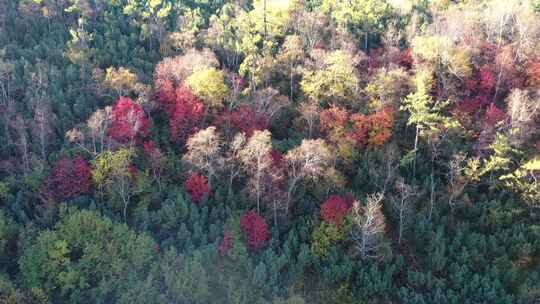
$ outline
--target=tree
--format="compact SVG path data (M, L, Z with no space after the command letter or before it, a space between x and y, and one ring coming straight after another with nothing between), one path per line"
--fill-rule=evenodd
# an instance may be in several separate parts
M51 230L41 231L33 241L25 244L18 263L21 270L21 279L29 289L40 291L47 297L74 303L87 301L98 302L108 299L114 301L134 283L145 280L150 273L151 267L158 259L154 241L148 235L136 233L123 224L117 224L93 211L85 210L79 211L69 210L67 214L63 214L59 223ZM128 282L122 279L127 277L131 278Z
M268 130L260 131L256 130L253 134L247 141L243 149L239 152L239 156L249 175L250 175L250 179L254 189L256 199L258 215L260 212L260 204L264 186L262 182L265 174L269 174L266 171L270 168L272 161L270 154L272 150L271 138L271 134Z
M190 89L185 86L181 86L175 89L170 81L165 81L157 96L162 107L168 115L169 121L169 129L172 142L177 143L184 143L187 138L197 130L197 128L204 116L205 108L203 101L194 95Z
M232 195L234 179L239 176L242 171L242 161L240 157L240 154L246 142L245 134L240 132L241 133L237 133L232 141L228 146L230 146L226 154L224 164L229 176L228 179L228 196Z
M242 10L236 18L238 27L237 36L240 38L236 45L239 51L244 54L244 59L240 66L240 74L249 78L251 90L255 90L259 84L267 85L272 73L276 67L273 48L277 47L276 40L283 36L286 28L287 22L289 18L289 11L295 3L285 1L280 1L258 0L253 2L253 10L246 12Z
M223 158L221 155L221 149L222 143L220 138L216 131L215 127L211 126L192 135L187 142L187 152L182 159L192 166L205 173L208 178L208 183L211 189L212 185L212 181L214 177L223 166Z
M291 101L293 98L293 90L294 86L293 83L295 74L299 72L296 66L301 62L304 57L304 52L300 36L296 35L290 35L286 36L285 40L282 46L282 52L278 56L277 60L288 68L289 72L288 74L290 82L289 84L290 88L289 97Z
M209 108L216 109L220 109L223 105L224 100L229 95L229 90L225 83L225 80L223 72L214 68L208 68L206 69L198 70L186 79L186 84L193 92L197 96L203 100Z
M351 120L353 129L353 137L358 147L378 148L383 146L388 140L390 138L394 120L394 110L390 107L384 107L382 110L368 115L358 113L351 116Z
M126 148L121 148L116 151L106 151L99 154L92 162L92 178L100 193L103 194L103 190L107 190L111 198L111 203L115 207L115 201L116 195L120 196L122 214L123 214L124 221L127 221L127 213L133 192L133 174L131 161L134 156L134 151Z
M185 54L174 57L167 57L157 64L154 73L154 85L156 89L160 89L168 80L175 87L183 84L186 79L196 71L202 69L214 67L218 67L219 63L215 55L211 50L205 48L201 50L192 49L187 50Z
M139 79L137 75L126 68L120 67L117 69L113 67L108 67L106 71L104 82L104 85L111 89L115 92L117 97L124 96L128 96L132 93L143 94L149 89L143 84L139 83Z
M484 118L484 126L488 128L492 128L496 126L499 122L504 121L506 118L506 113L502 110L497 107L494 103L491 103L489 107L486 110Z
M391 15L392 8L388 1L364 0L354 0L350 1L342 0L322 0L322 10L330 12L335 21L343 26L348 26L352 28L355 33L364 34L364 49L367 51L369 47L368 43L368 39L370 32L385 29L386 21Z
M266 118L269 122L284 108L291 104L290 103L289 99L285 96L279 94L279 91L271 87L267 87L256 91L251 95L249 102L253 111L258 115Z
M49 198L56 200L60 200L69 199L84 194L89 194L91 187L91 169L86 161L82 157L78 156L74 158L65 157L56 163L55 167L44 185L44 190Z
M217 53L221 53L225 60L225 65L230 68L233 67L237 67L241 58L240 41L241 38L237 34L239 26L237 17L243 12L243 10L238 3L225 3L218 14L211 16L210 21L209 19L210 24L205 37L206 43L212 47Z
M338 226L340 226L343 220L343 219L350 209L352 205L352 200L346 200L348 198L337 195L332 195L327 198L325 202L321 206L320 214L322 218L327 222L332 223Z
M414 146L414 155L413 176L415 176L416 170L416 156L420 136L428 137L433 136L445 129L453 128L458 126L456 122L447 117L442 115L443 109L448 106L448 102L438 102L433 100L432 97L424 93L420 90L413 94L408 95L403 101L403 103L400 109L402 110L408 111L410 115L407 124L410 125L414 124L416 128Z
M448 166L449 171L447 175L448 175L448 191L449 193L448 204L452 212L452 214L456 206L456 200L463 192L470 180L468 179L466 175L468 169L468 164L465 163L465 155L461 153L458 153L453 155L451 160L449 161Z
M222 257L227 256L233 245L234 237L230 232L226 230L223 234L223 238L220 243L218 249L218 251Z
M112 108L111 117L112 118L111 125L108 131L108 135L119 142L131 146L136 142L139 142L150 134L150 122L147 115L141 106L128 97L120 97Z
M50 136L53 134L52 123L51 119L54 119L54 116L48 105L44 103L39 103L34 110L34 119L33 121L34 125L31 129L34 136L38 138L39 145L42 159L45 160L47 159L47 149L51 140Z
M246 237L249 248L254 251L260 249L265 246L268 241L270 237L267 225L263 218L254 211L249 211L242 216L240 220L240 224L242 231Z
M532 208L537 209L540 205L540 184L539 180L540 164L540 155L538 155L526 161L514 171L508 174L506 174L500 177L507 187L518 192L523 200Z
M518 89L514 89L509 96L507 101L508 105L507 113L509 117L510 130L514 130L510 140L518 145L520 145L528 141L535 132L536 130L535 124L536 118L540 116L540 104L537 96L536 99L532 99L529 92Z
M192 200L198 203L202 202L210 193L210 188L205 177L201 175L194 173L190 173L184 184L185 189L189 193Z
M19 235L19 227L17 223L9 216L2 210L0 210L0 268L4 271L14 265L10 265L10 259L14 258L14 250L18 235ZM0 300L2 299L0 296Z
M263 113L259 113L254 111L252 105L245 104L241 104L235 109L231 112L227 111L227 110L220 114L215 123L227 129L232 127L234 132L233 134L237 132L243 132L248 137L252 136L253 133L257 130L263 130L268 128L270 122L268 117Z
M202 252L198 250L189 255L177 253L175 249L171 249L166 252L160 262L159 267L159 277L158 286L165 286L165 292L162 300L169 303L188 303L201 304L211 302L212 293L209 285L214 274L209 274L205 267L209 261L204 257Z
M359 202L355 201L353 204L352 210L354 225L353 234L354 246L361 258L362 259L381 259L384 255L383 246L384 248L385 219L383 214L381 211L383 196L381 193L367 195L365 207L361 207Z
M370 81L365 88L366 93L370 99L370 107L377 109L381 109L387 106L394 107L398 107L402 98L406 96L410 92L411 86L411 82L410 77L406 71L402 68L398 68L390 69L382 68L377 70L375 75Z
M295 191L298 187L301 181L310 179L313 180L317 180L327 172L331 167L333 156L327 144L321 139L314 140L303 140L299 146L287 152L285 156L285 162L287 178L287 210L288 210Z
M169 15L173 7L171 2L164 0L141 0L139 1L130 1L123 6L123 13L134 18L133 22L137 22L140 23L142 37L148 39L148 45L149 49L153 49L153 40L157 38L160 42L165 31L165 24L167 16Z
M103 109L100 109L93 113L86 123L88 129L92 140L93 153L101 153L108 146L106 141L107 137L106 136L111 123L112 115L112 107L108 106Z
M338 142L344 137L350 117L350 114L348 110L333 103L330 107L319 112L320 129L324 133L334 142Z
M412 203L411 198L417 195L417 191L414 186L409 185L404 183L403 179L398 179L395 185L395 190L398 192L399 198L395 200L393 206L397 214L398 218L398 244L401 244L402 239L404 231L407 225L413 220L414 214L412 214L414 210L413 201Z
M301 83L302 89L305 95L317 102L324 104L334 101L339 101L348 104L352 103L356 95L358 86L358 79L355 72L355 60L352 55L340 50L338 50L327 55L323 60L322 68L315 70L305 70Z
M300 118L304 121L307 126L307 132L308 130L307 139L311 139L313 134L315 131L316 123L318 122L320 109L317 103L311 102L305 102L307 103L302 103L299 108L300 114Z
M156 142L151 140L144 142L143 147L146 156L150 164L150 169L151 167L153 177L158 186L159 192L161 192L162 188L161 178L162 174L165 164L166 160L162 152Z

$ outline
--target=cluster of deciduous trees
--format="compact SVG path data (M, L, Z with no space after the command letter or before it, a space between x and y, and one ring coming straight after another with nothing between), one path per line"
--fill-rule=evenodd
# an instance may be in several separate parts
M175 1L171 0L21 0L0 2L0 302L13 303L417 303L534 303L540 296L540 4L531 0L448 1L334 0Z

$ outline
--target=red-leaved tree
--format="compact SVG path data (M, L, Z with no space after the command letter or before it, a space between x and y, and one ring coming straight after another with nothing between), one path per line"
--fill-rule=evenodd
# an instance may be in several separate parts
M490 94L494 89L496 85L496 78L493 71L493 67L488 65L481 66L478 73L479 79L478 89L480 90L479 94L484 94L482 95Z
M56 163L52 173L48 178L44 186L44 190L48 197L56 200L69 199L79 195L89 193L91 188L91 169L86 161L82 157L78 156L74 158L65 157Z
M216 119L215 124L223 128L231 130L233 134L239 132L245 133L247 137L251 136L255 130L263 130L268 129L270 121L267 116L263 113L259 113L255 111L247 105L239 105L235 110L231 111L225 111L220 115Z
M341 225L343 219L349 211L352 205L352 201L349 197L345 197L338 195L331 195L321 206L320 214L324 221L338 225Z
M407 69L411 69L414 63L414 60L410 48L409 48L402 50L399 54L398 60L398 64L403 67Z
M494 127L498 122L503 121L506 117L506 113L502 110L497 107L494 103L491 103L489 107L486 110L484 118L484 123L486 127Z
M240 220L241 228L247 239L248 247L252 250L257 250L265 246L270 238L269 233L268 227L264 219L254 211L249 211L242 216Z
M352 115L351 120L353 128L353 132L352 135L358 146L364 147L365 146L372 148L383 146L390 137L394 120L394 110L390 107L384 107L381 111L366 115L360 113Z
M165 82L156 96L162 108L166 113L169 119L169 128L172 141L176 143L183 143L189 136L197 131L197 127L204 116L205 109L203 103L199 98L195 96L189 88L185 86L181 86L175 89L171 82Z
M343 130L346 126L349 119L349 113L346 109L336 105L332 105L327 109L321 111L319 116L320 124L321 131L327 135L336 132L340 133L339 130Z
M203 176L196 173L191 173L187 179L184 184L185 189L189 194L192 200L197 203L201 202L208 196L210 192L210 188L208 184L207 179Z
M117 141L124 144L135 142L138 142L149 135L150 122L147 115L144 111L141 105L135 102L130 97L120 97L116 102L112 110L112 122L108 132L108 135Z

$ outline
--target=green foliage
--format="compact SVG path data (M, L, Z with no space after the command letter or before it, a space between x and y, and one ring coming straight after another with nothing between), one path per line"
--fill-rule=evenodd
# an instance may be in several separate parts
M322 7L323 9L331 12L333 18L339 23L348 25L366 30L380 30L384 29L386 19L390 17L392 11L389 2L385 0L383 1L370 0L366 1L358 0L349 1L343 0L322 0Z
M533 303L540 297L539 152L537 81L540 77L538 1L260 0L249 1L167 0L0 0L0 277L0 303L272 303L276 304L333 303ZM46 179L56 161L65 156L80 156L92 164L93 187L89 193L68 201L69 207L49 201ZM149 123L148 136L124 146L110 137L119 129L111 125L110 106L119 95L136 99ZM369 215L366 201L355 202L340 226L320 221L320 204L332 195L362 198L377 191L386 194L375 217ZM249 250L240 228L240 215L251 209L254 191L260 202L257 212L268 224L269 244L258 251ZM398 242L399 221L390 216L392 202L407 194L401 182L414 187L416 204L406 214L407 238ZM246 142L256 137L252 129L266 132L268 145L256 160L242 161L254 154L232 146L233 134L246 124ZM207 199L198 203L190 199L183 186L192 169L208 179L211 189ZM190 125L187 108L199 106L176 92L185 85L205 103L204 117ZM359 232L377 236L380 258L368 259L362 256ZM385 118L384 139L367 150L358 147L381 126L378 120ZM343 108L343 117L323 116L334 103ZM170 140L171 123L177 126L182 140ZM337 124L337 132L329 132L324 124ZM260 168L255 183L252 167Z
M540 184L535 176L536 172L540 171L540 156L536 156L536 157L527 161L514 171L512 173L501 176L500 179L510 188L518 191L525 202L529 203L533 207L538 207L540 200Z
M6 215L4 211L0 210L0 269L5 269L5 267L9 267L11 262L14 257L15 250L18 232L19 228L17 224L12 218Z
M209 107L218 109L222 107L225 98L227 97L229 90L224 81L224 76L223 72L214 68L209 68L194 72L193 74L186 79L186 84L190 87L194 94L202 98Z
M164 281L168 296L168 301L184 303L208 303L211 297L209 282L209 275L203 266L204 261L200 252L196 252L191 256L180 256L173 250L165 253L160 264L160 273Z
M322 222L320 226L313 231L312 244L311 251L317 256L323 259L327 257L330 249L333 246L344 239L345 235L344 231L339 227L333 223Z
M403 111L408 111L410 114L407 124L410 125L416 125L420 131L419 135L428 135L437 134L452 128L456 128L459 127L458 122L447 116L444 116L442 112L448 106L449 102L438 102L433 100L432 97L423 93L418 92L409 95L402 101L402 105L400 109Z
M306 96L320 103L326 104L332 101L340 101L349 104L353 102L355 95L357 91L358 81L353 63L354 63L352 55L339 50L328 54L324 61L323 68L315 71L306 70L301 81L302 90Z
M108 297L117 298L120 293L128 288L133 281L144 279L150 270L150 266L157 258L154 241L146 235L135 233L123 224L116 224L93 211L82 211L68 210L53 230L41 232L33 244L24 249L19 263L23 280L28 288L38 288L50 297L60 296L73 303L78 303L90 300L95 301L103 301Z

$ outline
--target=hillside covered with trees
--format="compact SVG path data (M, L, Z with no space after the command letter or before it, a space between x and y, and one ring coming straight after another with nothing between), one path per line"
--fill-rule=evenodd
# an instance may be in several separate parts
M0 0L0 303L119 303L242 304L511 303L532 304L540 302L540 0Z

